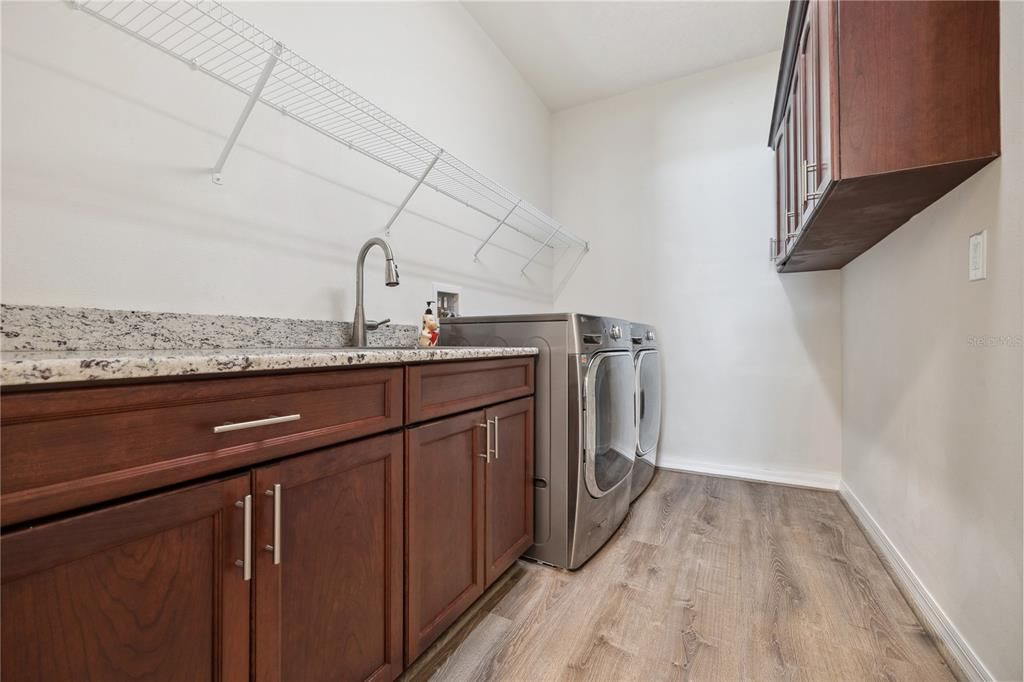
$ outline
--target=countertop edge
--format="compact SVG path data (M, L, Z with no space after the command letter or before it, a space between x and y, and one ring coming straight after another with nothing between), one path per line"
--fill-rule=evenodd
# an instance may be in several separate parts
M498 358L536 356L540 350L532 347L490 347L484 348L437 347L428 349L271 349L140 351L94 351L62 354L45 352L0 352L0 388L8 389L23 386L72 386L76 383L133 379L152 379L166 377L226 376L252 372L260 372L352 367Z

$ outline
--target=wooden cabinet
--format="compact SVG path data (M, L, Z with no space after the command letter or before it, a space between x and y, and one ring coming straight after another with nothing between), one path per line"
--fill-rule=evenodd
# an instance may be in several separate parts
M456 619L485 590L484 549L484 491L486 462L484 411L473 411L407 430L406 468L407 472L406 566L407 580L406 603L406 664L410 663Z
M792 0L790 9L769 140L776 154L776 223L772 254L780 272L839 269L1000 155L999 88L999 3L993 0L905 2L901 0Z
M222 482L165 494L9 534L3 537L3 678L31 680L248 680L251 650L255 680L393 680L402 670L402 601L403 444L400 432L301 455ZM248 581L246 577L246 513L250 535Z
M407 430L406 466L407 470L406 575L406 665L420 655L445 629L531 546L533 537L533 398L526 398L430 423Z
M400 432L318 451L254 470L255 537L254 602L255 681L259 682L339 680L393 680L402 670L403 439Z
M187 481L402 426L403 369L389 367L293 373L284 375L224 378L4 393L2 419L3 472L0 507L4 525ZM217 431L220 426L248 423L252 428ZM278 423L254 424L271 416L292 418Z
M244 509L237 506L249 492L249 477L244 475L114 506L5 535L2 542L2 679L27 681L204 680L244 681L249 679L250 586L236 562L244 557Z
M10 680L207 680L272 682L334 680L392 681L532 544L533 400L533 358L509 358L489 361L19 392L2 393L4 474L1 502L5 523L21 523L96 502L108 506L28 527L6 529L2 537L2 673ZM121 502L116 499L187 480L220 475L223 479ZM402 391L406 374L416 389ZM438 422L416 422L445 414Z
M485 469L485 578L488 585L492 583L513 564L533 543L533 516L534 418L532 397L502 404L488 409L485 416L491 427L491 457Z
M508 358L506 359L416 365L408 367L406 377L407 394L406 405L406 423L417 423L530 395L534 393L534 358Z

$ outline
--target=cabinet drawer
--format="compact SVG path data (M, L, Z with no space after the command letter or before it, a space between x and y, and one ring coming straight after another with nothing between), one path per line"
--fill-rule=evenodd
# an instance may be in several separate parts
M163 486L399 427L402 423L402 368L376 368L263 376L5 394L2 398L3 475L0 504L4 525ZM269 421L270 417L292 417L287 420Z
M406 423L415 423L530 395L534 393L534 359L529 357L494 360L408 366L406 378L407 386Z

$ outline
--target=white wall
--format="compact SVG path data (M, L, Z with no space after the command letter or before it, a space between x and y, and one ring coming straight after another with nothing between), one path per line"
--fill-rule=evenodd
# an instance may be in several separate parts
M838 485L841 448L840 412L841 389L840 280L838 271L779 276L768 257L774 217L773 156L766 142L780 55L773 53L558 113L553 118L553 207L556 214L595 246L555 304L557 308L591 310L655 324L660 332L666 391L659 464L669 466L828 486Z
M954 626L997 680L1022 680L1022 498L1022 458L1024 431L1024 299L1022 295L1024 146L1024 3L1001 3L1002 156L843 269L843 480L886 534ZM967 251L969 234L988 229L988 280L968 282Z
M242 95L61 2L3 3L3 302L21 304L72 305L171 311L349 319L353 308L355 252L366 237L377 234L412 182L259 105L226 166L224 186L212 185L209 172L245 101ZM442 146L546 209L549 195L549 112L467 12L458 3L268 3L231 4L231 8ZM397 290L383 287L381 256L375 252L368 265L367 316L416 322L435 280L463 286L463 312L550 310L550 268L532 267L529 279L518 276L521 259L489 246L474 265L472 251L493 226L488 219L429 191L415 197L392 234L403 278ZM505 236L504 245L528 255L534 244Z

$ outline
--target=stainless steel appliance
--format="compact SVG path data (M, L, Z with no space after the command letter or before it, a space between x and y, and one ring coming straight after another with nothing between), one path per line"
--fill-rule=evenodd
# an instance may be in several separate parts
M660 358L657 347L656 330L652 325L632 323L630 334L635 364L636 434L636 456L631 484L631 501L636 500L652 480L655 470L661 419L661 404L662 400Z
M444 320L441 331L440 345L509 346L538 346L535 382L535 544L525 555L540 562L571 569L578 568L610 538L628 513L631 475L635 450L634 393L635 373L628 321L573 313L506 316L466 317Z

